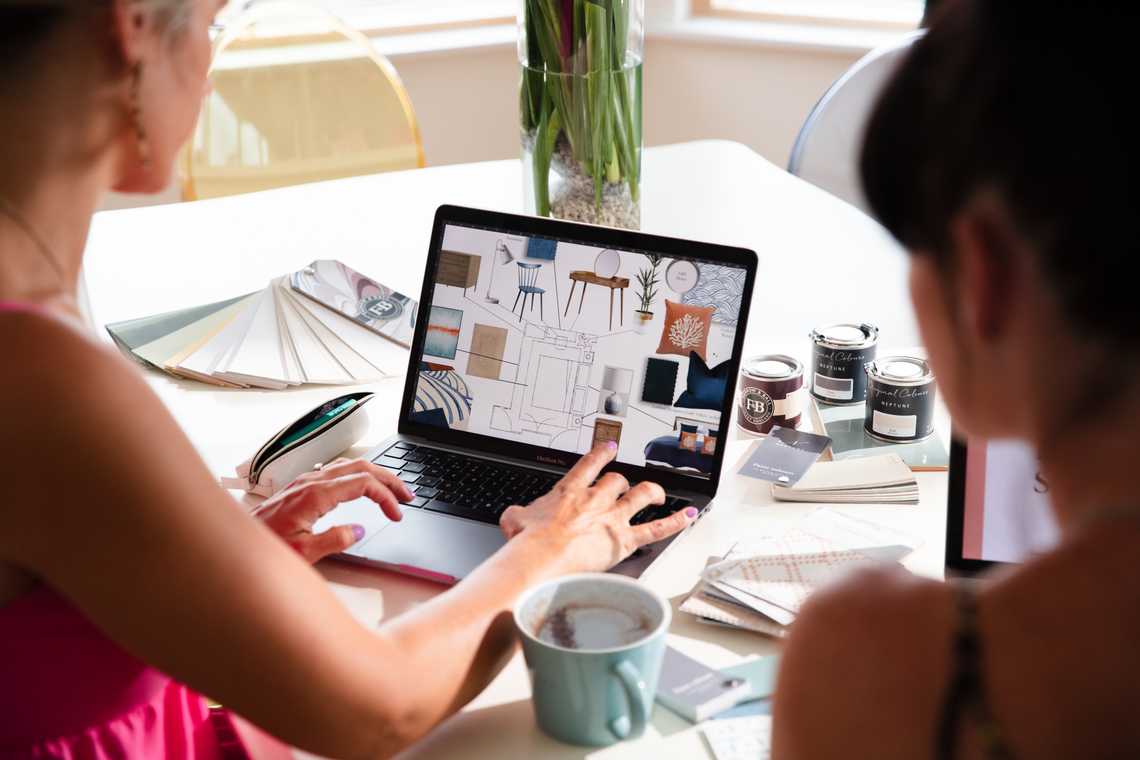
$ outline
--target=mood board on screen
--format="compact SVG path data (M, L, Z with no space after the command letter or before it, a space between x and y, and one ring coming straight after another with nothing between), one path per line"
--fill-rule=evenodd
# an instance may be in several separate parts
M585 453L600 439L618 442L618 461L704 478L710 477L716 448L722 443L727 378L746 281L745 268L693 258L666 257L651 251L613 250L566 240L518 236L491 229L449 225L444 230L433 287L419 314L427 322L411 421L569 452Z

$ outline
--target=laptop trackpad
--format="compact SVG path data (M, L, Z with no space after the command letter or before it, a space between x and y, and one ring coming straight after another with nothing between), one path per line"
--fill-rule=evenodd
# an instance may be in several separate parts
M426 575L444 576L457 580L461 579L505 544L505 539L498 527L413 508L406 508L403 520L376 534L362 546L353 547L352 553L367 559L404 567L409 570L425 571Z
M358 547L393 523L385 516L380 506L370 499L362 497L351 501L342 503L315 521L311 529L312 533L319 534L333 527L356 524L362 526L365 531L365 537L354 546Z

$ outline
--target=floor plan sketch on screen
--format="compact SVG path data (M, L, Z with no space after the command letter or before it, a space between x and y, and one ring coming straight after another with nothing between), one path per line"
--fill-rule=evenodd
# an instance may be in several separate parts
M527 323L517 362L515 382L511 389L509 404L498 404L492 413L490 423L493 429L514 434L526 442L577 451L584 433L583 418L595 410L599 393L590 386L591 375L594 367L597 342L596 336L548 327L540 327Z

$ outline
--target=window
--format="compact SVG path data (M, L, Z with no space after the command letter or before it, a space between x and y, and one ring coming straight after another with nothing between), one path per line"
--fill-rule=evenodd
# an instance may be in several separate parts
M315 0L314 5L325 8L348 25L365 33L408 32L514 22L517 0ZM289 7L285 5L280 22L274 22L270 36L304 36L308 30L303 12L289 21ZM219 16L219 30L242 14L246 9L260 4L260 0L232 0Z
M324 5L343 20L356 28L366 31L396 30L469 25L493 22L513 21L516 10L516 0L323 0Z
M763 20L787 20L801 22L856 24L915 28L923 16L924 0L692 0L694 14Z

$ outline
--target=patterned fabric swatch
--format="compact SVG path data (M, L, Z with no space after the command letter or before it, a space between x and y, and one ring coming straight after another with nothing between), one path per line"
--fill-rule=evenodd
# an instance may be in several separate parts
M413 408L414 412L424 412L441 408L445 414L449 425L453 425L464 420L471 411L473 397L463 377L453 370L437 370L428 369L420 371Z

